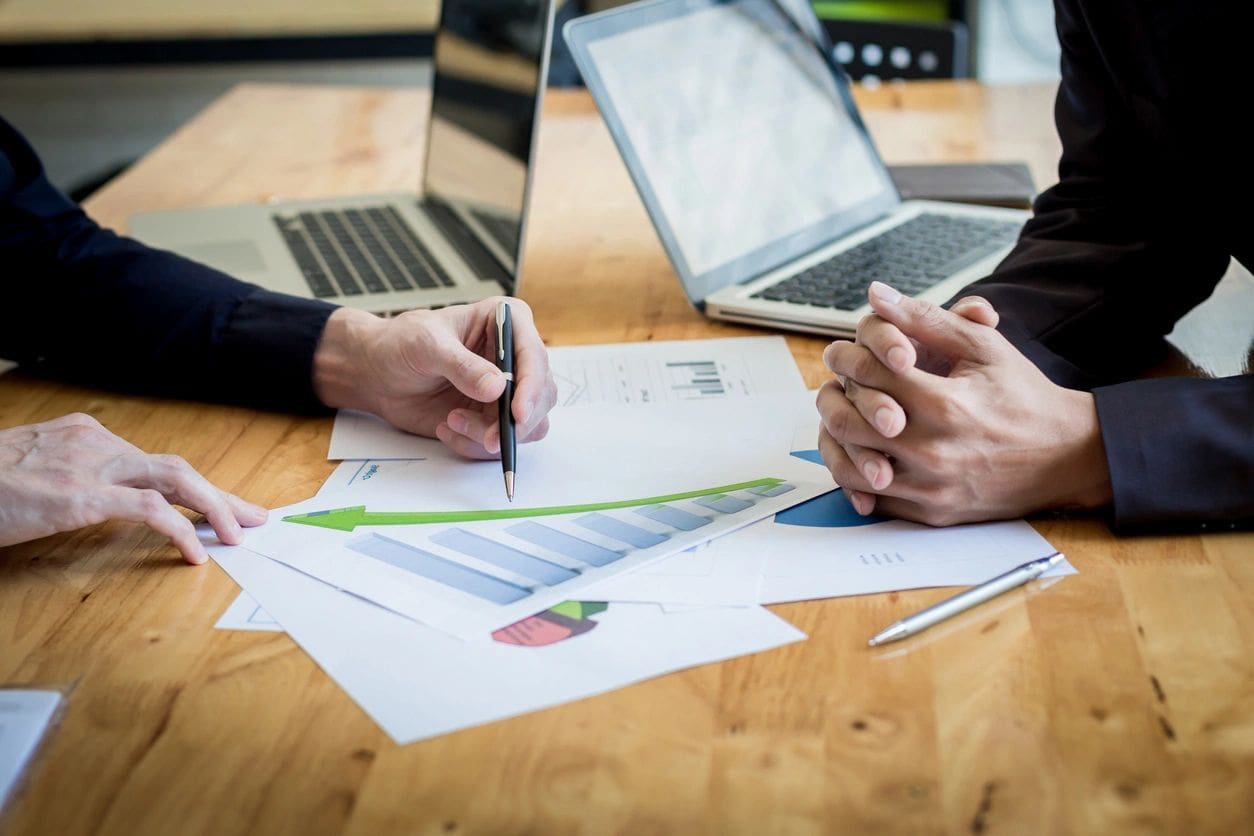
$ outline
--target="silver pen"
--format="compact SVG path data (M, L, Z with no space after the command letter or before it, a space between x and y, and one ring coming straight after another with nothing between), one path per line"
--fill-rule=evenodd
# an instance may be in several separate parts
M869 646L875 646L905 638L1035 579L1064 559L1064 554L1056 552L1052 555L1032 560L991 579L948 598L894 623L877 634L867 642Z

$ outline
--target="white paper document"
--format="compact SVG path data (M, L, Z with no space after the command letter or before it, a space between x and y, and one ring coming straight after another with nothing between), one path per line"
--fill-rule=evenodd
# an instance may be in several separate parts
M550 366L558 388L558 406L652 404L687 400L733 398L787 393L804 389L804 382L784 339L778 336L630 343L554 347L549 349Z
M340 409L335 417L327 456L329 460L400 459L422 459L442 446L440 441L405 432L392 426L377 416L352 410Z
M677 670L781 646L805 638L801 632L762 608L714 608L669 614L656 605L568 602L495 633L463 642L337 590L243 548L212 545L208 549L220 565L282 623L294 640L398 743L402 744L583 698Z
M590 587L585 595L609 601L660 603L666 606L749 606L759 603L760 597L762 556L747 549L722 550L717 547L723 537L651 564L642 569L615 577ZM735 539L737 533L725 535Z
M34 690L0 689L0 808L2 808L17 784L51 721L62 698L61 692L53 690Z
M249 548L409 617L462 637L491 630L574 596L587 586L682 551L822 492L826 485L793 481L790 474L814 471L786 454L800 394L770 398L661 404L639 412L606 405L555 412L550 436L521 456L514 507L504 507L499 462L469 462L448 451L436 451L426 461L398 469L343 493L329 492L273 513L268 524L245 533Z
M549 350L550 364L559 389L558 406L648 405L698 400L725 400L767 395L783 395L804 391L804 383L783 337L750 337L709 340L673 341L557 347ZM441 449L440 442L400 431L373 415L343 409L336 415L327 459L338 460L426 458Z
M215 629L247 631L274 632L283 632L283 627L258 604L254 598L246 592L241 592L223 613L215 624Z

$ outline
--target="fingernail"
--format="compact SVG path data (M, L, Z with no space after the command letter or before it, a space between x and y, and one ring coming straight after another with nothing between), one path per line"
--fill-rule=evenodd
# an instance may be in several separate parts
M866 499L861 493L850 491L848 497L856 512L861 515L866 515L869 510Z
M889 367L895 371L900 372L905 370L909 363L908 353L900 346L893 346L888 351L886 357Z
M448 426L456 432L465 434L469 427L469 420L463 413L457 412L453 412L448 416L447 421Z
M888 407L881 407L874 413L874 422L877 429L884 435L888 435L893 430L894 415L893 411Z
M493 384L496 378L499 376L500 372L493 371L495 372L487 372L477 381L476 386L477 391L482 392L487 391Z
M888 304L898 304L902 298L902 294L888 285L878 281L873 281L869 287L870 294L878 300Z
M873 461L869 461L863 464L863 472L872 488L878 489L877 481L879 477L880 469L877 463Z
M264 518L268 516L268 509L262 506L246 501L248 509L256 515Z

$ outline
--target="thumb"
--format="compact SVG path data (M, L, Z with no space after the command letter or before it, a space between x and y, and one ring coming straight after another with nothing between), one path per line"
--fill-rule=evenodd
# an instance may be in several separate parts
M503 373L493 364L470 350L451 333L445 335L434 345L430 366L434 372L444 377L460 392L473 400L484 403L497 399L504 390L506 381Z
M922 344L952 357L981 362L988 361L993 345L987 336L993 331L986 325L971 321L958 313L946 310L932 303L905 296L888 285L877 281L870 285L868 294L870 303L876 314L899 328L904 334Z

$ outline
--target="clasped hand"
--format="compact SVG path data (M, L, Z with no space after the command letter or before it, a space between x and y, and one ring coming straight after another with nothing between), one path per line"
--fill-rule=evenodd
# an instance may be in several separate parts
M836 376L821 388L816 402L822 420L818 443L823 460L860 514L880 513L934 525L1018 517L1040 509L1068 507L1098 507L1110 502L1110 482L1092 395L1056 386L996 330L999 315L985 299L967 296L948 310L903 295L876 281L868 294L874 313L860 321L855 341L836 341L827 347L823 361Z
M147 454L112 433L90 416L75 414L39 424L0 430L0 547L110 520L141 522L170 538L188 563L203 563L208 557L190 521L173 506L179 505L204 514L222 543L237 544L244 528L265 522L266 510L216 488L178 456ZM372 411L403 430L437 438L462 455L474 458L499 457L500 441L496 402L505 387L505 377L485 356L494 350L494 314L499 298L432 311L412 311L387 320L343 307L329 318L314 357L313 386L325 405ZM557 397L545 350L526 303L509 299L514 326L516 388L512 406L519 442L539 440L548 432L548 413Z

